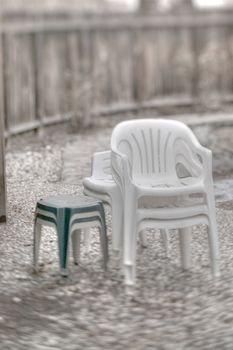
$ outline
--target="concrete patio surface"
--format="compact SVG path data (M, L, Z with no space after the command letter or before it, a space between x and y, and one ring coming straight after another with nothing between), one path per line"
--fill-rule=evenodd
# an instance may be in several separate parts
M212 279L210 270L206 229L202 226L194 227L192 239L192 268L188 273L181 270L177 232L170 232L169 249L170 257L166 260L160 236L156 230L148 232L148 246L145 250L138 247L137 262L137 282L133 296L126 296L121 272L111 261L111 238L110 242L110 261L108 271L104 272L102 268L99 241L96 230L92 230L91 251L87 256L82 252L80 266L74 266L70 258L70 273L68 278L60 277L58 271L57 246L56 236L52 229L45 229L42 240L40 259L40 271L36 274L31 270L32 248L33 215L37 198L60 193L82 194L82 178L90 174L90 158L95 151L109 149L111 131L116 119L111 125L102 121L99 125L79 134L71 134L65 125L47 129L41 139L32 134L22 135L9 140L7 148L6 161L8 203L8 223L0 226L0 350L7 350L48 350L53 349L70 350L121 349L144 350L233 349L233 222L232 218L233 198L233 129L226 124L206 123L205 117L201 123L192 126L201 142L213 150L216 193L217 217L219 232L221 260L221 277L216 280ZM111 215L107 211L107 219L110 237L110 227Z

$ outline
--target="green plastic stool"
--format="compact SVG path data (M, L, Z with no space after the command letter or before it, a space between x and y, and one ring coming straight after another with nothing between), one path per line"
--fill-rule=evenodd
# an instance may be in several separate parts
M68 250L70 237L72 237L74 263L78 263L80 252L80 241L81 229L95 226L99 227L102 252L103 253L104 267L106 270L108 257L108 248L106 230L105 214L102 201L86 196L61 195L59 196L55 196L47 197L38 201L36 207L34 227L34 237L33 264L36 271L38 264L39 252L41 237L42 225L50 226L54 227L57 232L58 240L59 257L60 271L63 276L67 276L68 272L67 266L68 260Z

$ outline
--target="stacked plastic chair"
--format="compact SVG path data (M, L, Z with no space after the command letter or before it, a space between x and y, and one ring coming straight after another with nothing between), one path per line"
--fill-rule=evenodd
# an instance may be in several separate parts
M112 212L112 245L113 251L117 257L121 249L123 226L123 216L122 199L121 195L120 190L116 183L112 177L111 170L111 151L106 151L100 152L94 154L92 158L92 172L91 177L88 177L83 180L84 194L88 196L91 196L103 201L108 204L111 208Z
M70 238L72 237L74 262L78 264L79 258L81 229L86 229L96 225L99 228L101 245L104 261L104 266L106 269L108 257L108 250L105 217L104 208L102 202L92 198L84 196L61 195L59 196L47 197L38 201L36 207L34 229L34 249L33 260L34 268L37 269L38 265L39 252L42 229L42 225L51 226L56 230L58 239L59 261L61 274L65 277L68 273L67 265L68 261L68 250Z
M191 226L202 223L208 225L208 232L211 262L214 276L219 275L218 254L218 242L212 174L212 156L211 151L201 146L192 132L185 124L177 121L158 119L142 119L122 122L116 126L112 133L111 144L112 174L120 189L123 197L124 219L124 237L123 268L126 285L131 286L135 283L136 269L136 239L138 232L146 228L173 229L178 229L181 243L181 255L184 268L188 268L190 264L190 254L189 247ZM178 170L182 166L187 176L180 176Z
M123 239L123 199L120 187L116 183L112 176L111 167L111 151L96 152L92 157L92 173L90 177L87 177L83 179L84 194L101 200L105 203L110 206L112 213L112 242L113 256L118 258L122 249ZM164 243L166 257L168 254L168 249L167 234L165 231L161 231L161 236ZM140 234L140 243L142 247L147 247L147 240L146 233L142 231ZM86 236L88 241L88 232Z

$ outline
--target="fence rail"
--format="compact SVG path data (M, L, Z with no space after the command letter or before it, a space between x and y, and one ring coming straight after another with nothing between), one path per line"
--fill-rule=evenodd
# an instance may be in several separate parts
M130 15L112 16L92 16L88 19L72 16L64 18L53 16L49 18L41 16L27 16L23 21L19 18L3 17L0 32L1 49L0 54L0 86L3 92L2 106L5 117L6 135L42 126L57 121L66 120L75 116L77 120L85 125L89 125L91 119L98 114L119 110L131 110L147 108L146 106L169 100L184 101L188 99L191 103L199 101L204 102L210 98L222 99L233 95L233 12L195 12L191 14L164 15L143 17Z
M230 9L226 11L196 11L189 13L161 13L158 15L147 15L145 16L133 14L116 14L81 16L71 12L65 12L63 17L61 12L50 13L46 12L25 13L18 16L16 12L13 16L8 13L2 16L2 22L0 28L0 32L30 32L34 33L40 31L50 32L54 30L58 32L62 31L79 30L83 29L92 30L102 30L111 29L115 30L120 29L153 29L196 28L205 28L212 27L216 28L220 27L233 26L232 17L233 19L233 10Z

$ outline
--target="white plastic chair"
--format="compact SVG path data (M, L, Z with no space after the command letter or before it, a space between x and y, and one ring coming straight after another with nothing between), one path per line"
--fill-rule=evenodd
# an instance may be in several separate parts
M84 194L97 198L102 200L110 206L112 211L112 243L113 251L117 256L121 248L122 241L123 223L123 217L122 200L120 191L117 185L113 179L111 173L111 151L105 151L103 152L99 152L94 154L92 158L92 172L91 177L84 178L83 182L84 190Z
M212 174L212 155L211 151L201 146L192 132L185 124L177 121L158 119L129 120L118 124L113 131L111 140L112 160L112 171L114 179L120 186L124 202L124 249L123 260L125 280L126 285L133 285L135 280L136 262L136 239L137 233L146 228L179 229L182 262L184 268L188 268L190 264L190 257L189 244L192 225L203 223L209 226L208 232L212 270L215 277L219 273L218 262L218 242ZM183 177L179 176L179 170L182 166L188 176Z
M97 198L102 200L110 206L112 211L112 243L113 253L117 258L122 248L123 230L123 204L121 192L119 187L114 180L111 173L111 151L104 151L95 153L92 158L92 172L91 177L84 178L83 182L84 190L84 194ZM140 238L141 246L146 247L147 245L146 235L141 233ZM88 233L86 233L84 237L88 237ZM166 237L163 237L163 238L166 243ZM167 247L166 250L167 253Z

